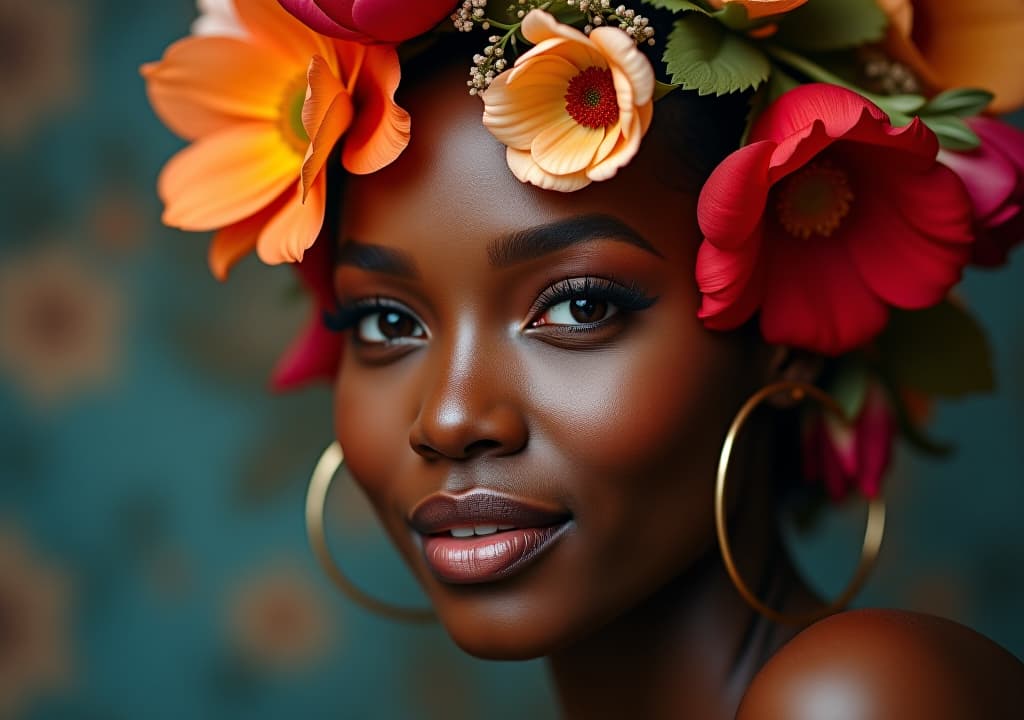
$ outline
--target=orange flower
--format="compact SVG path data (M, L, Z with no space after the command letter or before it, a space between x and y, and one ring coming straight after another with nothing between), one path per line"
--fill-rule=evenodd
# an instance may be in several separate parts
M401 74L394 47L362 45L323 37L306 28L272 0L247 0L233 4L246 33L244 37L189 37L170 46L161 61L141 68L153 108L170 129L194 143L169 161L159 178L159 192L165 204L164 223L188 231L218 230L210 249L210 267L221 280L236 261L255 248L260 258L268 264L299 261L318 236L323 223L326 198L326 160L341 137L346 134L341 158L346 169L359 175L374 172L394 161L409 142L409 116L392 101Z
M788 12L806 3L808 0L708 0L715 9L722 9L725 4L735 2L741 4L746 9L748 20L754 20Z
M1024 4L1017 0L877 0L890 19L890 27L886 43L889 55L910 67L932 91L961 86L987 88L996 95L989 109L997 113L1009 112L1024 105L1024 28Z
M652 120L654 75L650 64L629 36L618 28L600 27L587 36L574 28L560 23L547 13L536 9L523 19L522 33L535 47L520 57L512 70L498 75L482 95L485 105L483 122L497 139L507 146L508 165L518 179L548 189L569 192L609 178L633 158Z

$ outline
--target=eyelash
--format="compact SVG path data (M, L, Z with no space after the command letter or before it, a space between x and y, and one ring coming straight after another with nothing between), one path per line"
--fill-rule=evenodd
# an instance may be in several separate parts
M419 321L404 305L383 297L378 296L343 304L339 304L333 312L324 311L323 321L327 329L337 332L343 332L354 328L367 316L386 310L394 310L410 316Z
M566 301L581 297L613 304L622 312L637 312L651 307L656 301L637 282L621 283L610 279L593 277L586 277L581 279L566 278L546 289L538 298L531 310L531 316L535 317ZM586 332L607 321L600 321L596 323L564 327L571 332Z
M530 311L532 327L539 315L564 302L581 297L585 297L598 301L611 303L623 312L638 312L651 307L658 299L651 296L636 282L621 283L610 279L593 277L566 278L545 289L537 299ZM325 311L323 319L326 327L334 332L342 332L355 328L367 316L386 310L398 311L411 317L422 325L417 317L402 304L384 297L378 296L338 305L334 312ZM608 321L603 320L595 323L561 327L570 332L589 332Z

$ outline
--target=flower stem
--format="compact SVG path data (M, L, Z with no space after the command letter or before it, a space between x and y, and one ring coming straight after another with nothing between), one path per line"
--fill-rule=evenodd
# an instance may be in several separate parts
M494 20L488 17L485 20L490 26L502 30L509 31L513 31L519 28L522 23L513 24L509 24L503 23L499 21Z
M857 93L869 100L889 115L892 123L898 126L905 125L911 121L914 110L924 104L925 98L911 95L899 95L889 96L872 93L849 82L802 56L789 50L766 42L762 47L765 52L779 62L805 75L815 81L836 85ZM907 107L906 102L921 101L914 107Z
M832 84L863 94L868 95L864 91L849 83L838 76L826 70L817 64L798 54L786 49L766 42L762 47L765 52L780 62L816 81Z

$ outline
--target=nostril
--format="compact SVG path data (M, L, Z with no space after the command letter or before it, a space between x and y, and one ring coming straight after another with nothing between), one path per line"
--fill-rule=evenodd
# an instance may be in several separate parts
M463 452L465 457L471 457L484 454L487 452L502 447L499 441L491 439L482 439L473 442L466 446Z

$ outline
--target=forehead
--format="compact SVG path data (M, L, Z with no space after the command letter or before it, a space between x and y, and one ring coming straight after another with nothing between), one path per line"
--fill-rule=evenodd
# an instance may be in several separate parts
M440 69L403 94L401 101L412 117L411 143L396 162L373 175L348 177L342 201L342 241L350 237L360 242L399 247L416 257L425 257L439 244L459 243L462 252L485 254L489 241L533 227L580 215L598 214L615 216L643 236L666 257L693 257L698 241L695 217L695 197L664 183L663 142L649 133L636 158L614 178L573 193L548 192L518 181L507 167L505 149L482 124L483 103L466 92L466 70L461 64Z

